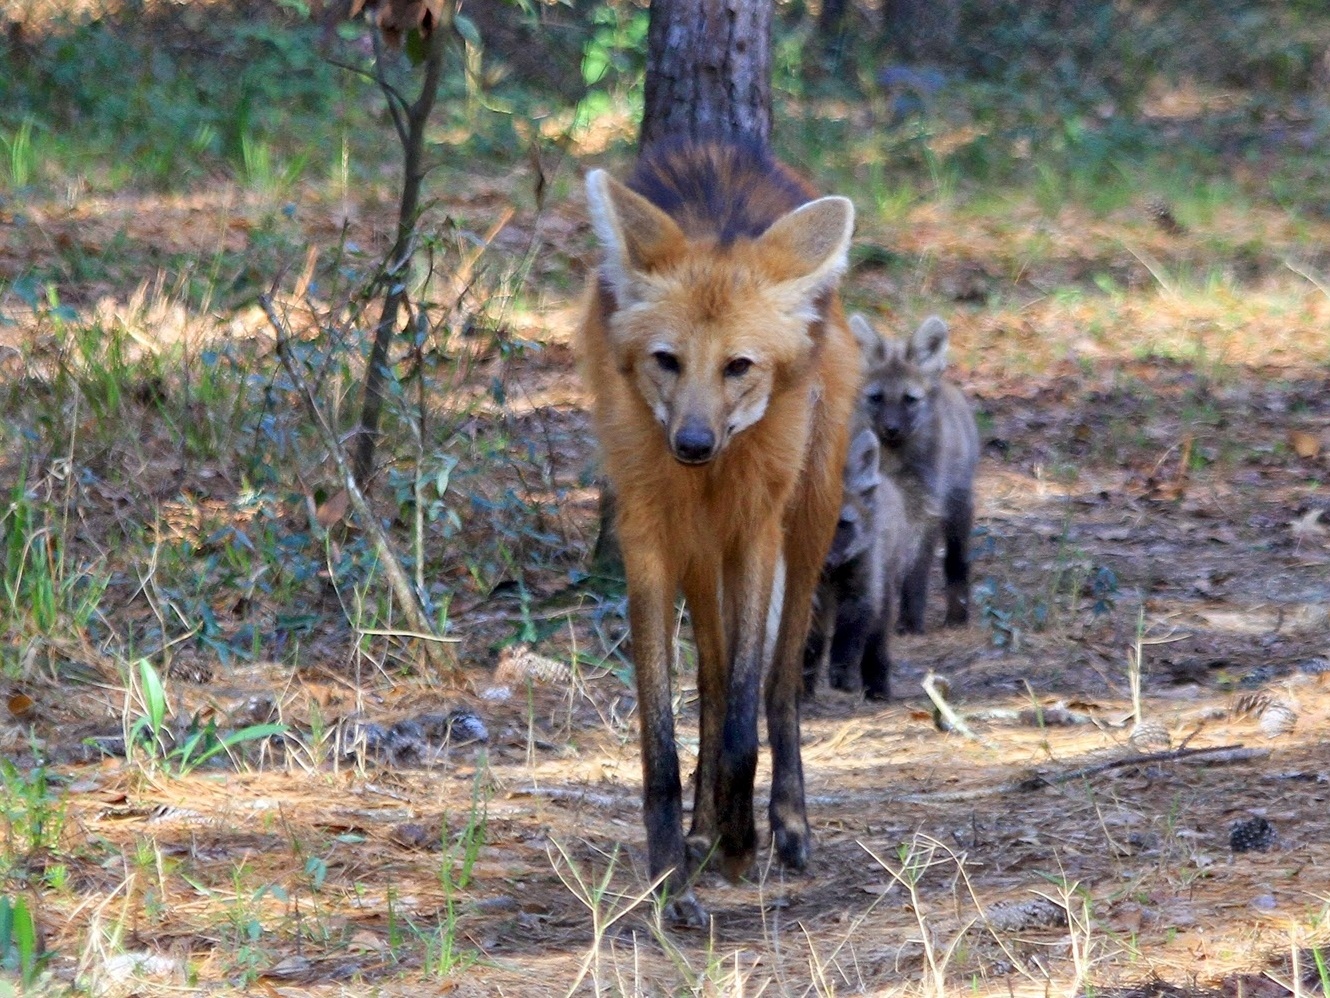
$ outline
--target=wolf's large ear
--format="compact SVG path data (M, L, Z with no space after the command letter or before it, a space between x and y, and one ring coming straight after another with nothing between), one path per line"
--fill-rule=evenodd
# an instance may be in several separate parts
M828 196L810 202L781 217L759 238L758 244L773 275L806 304L811 304L816 297L831 286L847 267L849 247L854 228L854 206L846 197Z
M850 444L847 456L844 477L845 492L863 495L876 488L881 483L880 456L880 445L876 434L870 428L865 428L855 435Z
M859 313L853 313L848 320L848 326L861 350L863 365L868 366L876 363L883 353L883 340L865 317Z
M912 337L908 351L908 359L916 365L922 373L932 376L940 376L946 366L949 338L948 325L939 316L930 316L921 324Z
M662 210L609 175L606 171L597 169L588 174L586 181L588 204L593 227L605 250L604 273L621 302L632 300L634 289L644 273L684 247L684 236L677 224Z

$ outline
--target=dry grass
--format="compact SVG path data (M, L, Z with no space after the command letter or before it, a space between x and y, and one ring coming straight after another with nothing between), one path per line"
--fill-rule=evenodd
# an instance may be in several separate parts
M966 629L901 639L900 701L881 707L828 692L806 707L804 755L816 849L809 873L793 877L766 863L740 886L705 878L700 893L716 918L709 935L662 926L645 876L633 694L623 680L625 626L618 597L567 586L594 528L593 450L567 344L575 286L591 256L576 198L537 212L520 207L491 247L497 271L526 276L503 309L503 330L540 348L507 355L491 340L470 340L448 396L431 400L431 415L462 439L534 441L540 471L461 448L479 497L520 496L525 508L465 508L464 538L475 543L536 514L564 548L519 561L525 605L461 563L466 547L432 534L472 690L451 692L404 671L398 645L347 631L342 613L373 592L329 596L293 664L175 648L168 686L173 714L233 724L271 716L291 726L289 741L245 752L243 764L176 776L160 761L89 758L80 740L121 730L128 653L69 634L14 664L10 708L0 732L6 757L49 760L62 781L63 826L37 849L7 849L8 886L36 898L54 989L76 979L97 995L164 995L190 989L296 994L954 995L1174 994L1140 982L1245 994L1319 994L1314 955L1325 953L1330 831L1325 798L1330 534L1326 498L1330 303L1314 253L1330 233L1263 210L1164 237L1133 215L1092 219L1069 207L1051 217L1022 202L1000 217L926 203L898 223L868 219L866 238L896 246L910 266L856 271L847 296L902 321L935 309L952 320L958 374L978 401L986 444L976 545L977 620ZM125 622L161 613L159 555L255 517L224 458L178 463L147 416L109 451L140 477L103 472L92 487L58 475L65 438L36 460L10 435L0 468L40 467L49 493L112 572L113 615ZM0 246L6 272L71 240L170 243L183 254L242 250L264 208L221 186L197 198L32 205L38 241ZM247 336L260 371L268 344L255 316L243 310L195 311L150 273L124 285L61 288L64 298L126 327L145 356ZM459 733L395 764L367 747L364 725L471 710L488 730L483 744ZM12 382L40 386L55 358L51 328L7 299L0 360ZM1059 783L1059 775L1132 756L1133 714L1158 726L1175 746L1261 748L1255 757L1132 762ZM930 670L943 674L984 744L937 731L919 683ZM510 209L509 180L461 189L445 208L484 233ZM568 668L490 677L495 651L528 624L540 631L539 653ZM227 591L207 594L225 627L257 619L263 632L284 606ZM303 191L300 238L325 247L337 230L341 200ZM1298 716L1294 729L1271 736L1238 700L1252 691L1284 701ZM1262 814L1280 835L1274 851L1232 853L1229 825ZM679 701L685 772L696 748L696 692L684 668ZM1267 254L1254 272L1234 270L1210 240L1258 242ZM371 248L383 245L382 203L359 202L353 236ZM308 504L327 463L302 454ZM19 828L22 781L9 780L4 811ZM299 496L282 507L280 523L305 524ZM1039 723L1060 704L1087 724ZM143 548L124 541L128 523L150 524ZM534 240L542 249L529 273L518 266ZM1128 661L1141 675L1137 707Z
M586 984L611 993L886 993L1075 994L1086 981L1101 986L1154 974L1179 983L1261 971L1267 958L1316 941L1327 901L1320 870L1330 861L1324 801L1316 792L1327 714L1320 680L1289 681L1301 713L1294 734L1267 741L1250 719L1230 717L1226 696L1147 697L1146 710L1192 748L1239 743L1268 748L1268 756L1231 766L1183 761L1126 766L1066 784L1004 794L990 791L1036 769L1047 776L1126 753L1128 700L1106 696L1077 704L1098 723L1072 729L987 727L988 749L939 733L909 704L875 709L830 694L811 707L805 733L808 786L818 848L809 874L791 878L765 865L752 883L729 887L709 878L702 889L716 919L710 938L661 927L641 871L637 752L618 679L604 676L484 703L489 745L455 746L424 768L393 769L343 756L311 770L279 757L250 771L171 779L117 762L72 770L62 854L69 886L42 894L40 913L60 977L78 960L109 989L128 952L155 955L148 969L132 975L137 993L162 993L193 978L213 989L256 972L280 989L339 979L389 991L429 979L426 941L454 902L457 948L476 961L448 978L449 989L561 995ZM227 677L239 690L281 689L282 715L290 723L345 711L364 696L342 684L310 683L269 665ZM459 863L455 844L476 798L482 802L484 840L464 889L451 890L439 871ZM1277 852L1231 854L1227 824L1251 813L1264 813L1282 833ZM439 695L372 687L371 715L389 719L440 704ZM181 686L185 705L224 700L224 690ZM1044 905L1024 919L1019 904L1049 898L1063 915ZM691 710L684 710L684 742L696 744Z

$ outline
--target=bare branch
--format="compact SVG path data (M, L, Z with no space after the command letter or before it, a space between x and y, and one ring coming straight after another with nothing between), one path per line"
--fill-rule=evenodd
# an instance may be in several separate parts
M945 697L948 685L945 679L931 672L923 680L922 687L934 704L940 718L948 727L965 737L988 748L993 747L991 743L975 734L960 715L947 704Z
M388 82L384 69L384 48L381 31L376 24L372 24L370 32L374 51L374 77L386 97L387 105L401 144L406 148L410 141L408 126L403 118L404 111L409 118L411 107L403 96Z
M337 434L324 418L315 398L291 355L290 336L269 295L260 296L259 302L277 338L277 355L294 385L315 427L332 456L356 515L371 540L384 567L389 583L410 627L410 636L420 639L427 659L438 676L460 685L465 681L452 656L446 653L441 643L446 640L437 635L423 609L407 575L396 556L389 540L356 480Z
M959 791L903 795L899 800L915 803L948 803L1036 790L1071 782L1113 769L1167 761L1196 761L1214 764L1249 762L1269 756L1269 749L1251 748L1238 744L1194 749L1183 748L1155 753L1129 755L1103 763L1056 773L1035 773L1025 779Z

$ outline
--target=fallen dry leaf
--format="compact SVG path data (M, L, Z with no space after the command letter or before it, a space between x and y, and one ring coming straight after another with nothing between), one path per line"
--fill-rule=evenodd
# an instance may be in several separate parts
M347 514L349 507L349 493L343 489L336 493L319 506L316 513L317 523L326 530L343 521Z
M35 715L35 701L29 696L23 693L15 692L8 697L7 705L11 717L19 721L28 721Z
M349 952L359 953L370 952L382 954L386 951L386 942L375 933L365 930L356 932L351 938L347 946Z

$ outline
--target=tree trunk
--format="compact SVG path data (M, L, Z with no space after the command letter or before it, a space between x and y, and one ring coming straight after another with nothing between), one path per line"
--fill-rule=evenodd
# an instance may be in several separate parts
M771 133L770 46L773 0L651 0L644 112L638 147L643 150L660 139L679 136L701 139L749 140L768 145ZM599 533L592 557L592 570L598 574L622 574L622 556L614 526L615 497L606 481L602 484Z
M639 145L643 150L659 139L681 135L695 138L746 139L768 143L771 131L770 39L773 8L772 0L651 0L644 112Z

